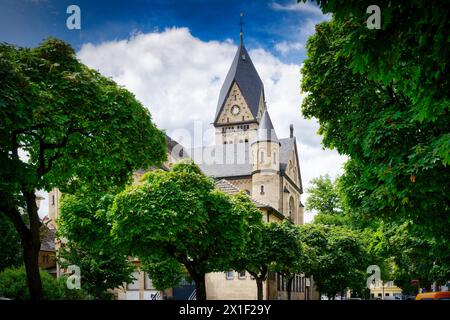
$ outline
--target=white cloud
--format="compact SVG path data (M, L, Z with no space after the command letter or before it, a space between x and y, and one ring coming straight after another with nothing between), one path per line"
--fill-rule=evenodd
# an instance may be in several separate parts
M164 31L145 34L136 34L127 40L105 42L97 45L85 44L77 54L82 62L108 76L131 91L150 111L156 124L175 138L175 131L192 131L194 122L202 122L203 130L210 129L205 140L209 142L213 141L212 121L213 123L220 88L237 49L236 45L229 40L224 42L212 41L205 42L192 36L187 28L172 28ZM294 124L297 139L304 190L308 187L311 178L327 173L333 176L341 172L341 164L346 160L333 151L322 150L320 137L316 134L318 127L316 121L303 119L300 113L300 105L303 97L300 93L300 66L295 64L286 64L269 52L262 49L256 49L249 52L254 64L264 83L266 97L270 114L279 137L287 137L289 133L289 123ZM312 220L307 214L305 221Z
M313 14L317 15L321 15L323 14L319 6L309 2L305 3L302 2L298 3L294 3L286 4L284 5L276 2L272 2L270 6L273 10L278 11L282 11L299 12Z
M298 51L304 49L304 45L303 44L299 42L295 42L281 41L282 42L278 42L275 46L275 49L283 55L285 55L290 52L293 51Z

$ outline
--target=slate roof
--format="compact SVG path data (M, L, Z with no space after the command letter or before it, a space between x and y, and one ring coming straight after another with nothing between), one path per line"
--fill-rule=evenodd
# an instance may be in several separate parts
M222 191L228 194L234 195L241 191L241 190L230 182L224 179L220 179L215 182L216 187L220 189ZM266 204L259 202L250 196L249 195L250 200L259 208L272 208L272 207Z
M55 231L56 230L52 229L45 228L44 235L43 233L43 237L41 240L41 245L40 250L42 251L46 251L55 252Z
M243 43L242 42L237 51L231 66L225 79L220 92L215 117L215 123L217 122L221 111L223 108L225 101L234 81L237 83L241 92L255 119L257 118L259 103L262 94L264 99L264 88L261 80Z
M188 154L193 160L207 176L211 176L215 178L219 178L245 176L251 175L252 171L252 162L249 143L239 143L237 144L226 144L209 146L191 149ZM295 143L295 138L287 138L285 139L280 139L280 171L285 172L291 153Z
M268 141L277 142L279 141L276 134L275 130L268 112L266 110L261 118L257 134L257 141L261 142L264 141Z
M294 137L292 138L287 138L278 140L281 144L280 149L280 170L285 173L287 166L288 162L290 158L292 150L296 142Z
M190 156L193 160L207 176L211 176L216 178L229 177L246 176L251 175L252 169L252 165L251 161L249 143L239 143L237 144L225 144L201 147L192 149L190 151Z

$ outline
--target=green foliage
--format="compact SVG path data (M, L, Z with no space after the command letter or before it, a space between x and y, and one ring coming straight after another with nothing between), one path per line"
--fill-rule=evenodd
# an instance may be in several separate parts
M342 292L348 288L361 288L361 283L365 283L365 271L368 266L364 257L364 251L357 236L351 229L340 226L329 226L317 224L308 224L300 227L299 240L308 246L315 258L315 262L311 267L310 271L313 276L319 292L327 294L332 299L338 292Z
M419 1L397 2L383 0L376 3L381 8L381 19L382 25L380 30L369 30L366 25L366 21L369 15L365 11L373 2L366 0L362 1L358 0L317 0L323 11L329 13L333 13L333 19L345 27L345 36L336 41L342 41L342 47L339 54L350 58L350 66L354 71L385 85L394 83L396 92L410 99L411 121L434 122L438 133L448 136L448 129L445 125L448 121L449 98L450 88L447 63L450 59L450 53L448 49L448 37L449 23L447 13L449 4L444 1ZM448 161L449 147L444 150Z
M5 215L0 212L0 272L9 267L16 267L23 263L22 255L22 251L21 247L20 238L12 223Z
M127 259L126 252L114 242L110 234L111 226L107 220L107 214L111 209L114 197L110 194L100 194L88 192L72 195L64 195L61 203L58 236L65 238L68 242L61 247L58 258L62 268L74 264L80 267L82 288L96 298L103 299L112 298L107 289L117 288L132 281L133 264Z
M280 223L269 223L267 232L271 243L273 261L270 267L271 270L279 273L288 280L288 299L291 299L292 281L296 274L303 273L310 276L312 271L316 270L315 263L316 265L316 253L315 249L309 247L304 243L300 237L300 229L295 225L287 221L284 221Z
M307 189L308 196L305 208L307 211L311 211L315 210L319 214L327 214L336 215L342 212L342 207L339 195L336 184L336 180L332 181L328 175L326 175L311 179L311 187Z
M168 288L172 288L177 287L184 276L185 276L186 272L181 263L173 258L166 255L161 256L163 257L157 257L153 256L149 258L147 257L141 262L144 271L148 273L149 277L152 281L153 286L158 290L164 290Z
M129 181L134 170L160 164L166 157L165 135L152 123L150 114L132 94L108 78L80 63L69 44L50 37L34 49L21 48L0 43L0 211L12 220L21 238L26 257L31 257L24 261L27 266L30 291L33 299L43 299L42 288L36 261L39 248L39 218L35 201L35 191L43 189L48 191L55 187L66 193L72 193L81 188L99 191L119 188ZM20 214L22 210L27 213L30 223L27 227L21 220ZM19 157L19 151L24 153L26 157Z
M53 187L59 187L63 192L69 191L80 185L88 185L102 188L127 182L133 169L145 168L162 161L166 158L164 134L152 124L150 114L132 94L109 79L80 63L69 45L59 40L50 38L34 49L18 48L4 44L0 45L0 77L2 81L0 85L0 112L2 125L0 129L1 149L1 189L14 192L19 184L35 188L49 190ZM30 155L28 162L9 156L19 147Z
M280 223L272 223L268 224L267 233L272 245L273 253L273 263L270 270L278 272L287 278L291 278L296 274L304 273L310 275L314 265L315 255L314 257L315 252L302 242L300 236L300 229L295 225L287 221L284 221Z
M302 90L309 93L303 102L302 111L305 116L318 118L325 148L334 148L340 153L349 156L340 184L343 206L352 224L377 229L380 221L399 226L406 222L410 225L403 241L403 249L395 252L384 250L386 260L393 258L397 275L406 283L406 277L416 277L427 283L431 278L442 280L450 268L449 210L450 176L448 167L450 155L449 111L448 42L448 22L445 3L436 2L430 3L381 1L382 30L369 30L366 26L366 9L371 3L367 1L318 1L324 11L333 13L332 21L316 25L316 34L309 39L307 44L308 56L302 70ZM414 252L423 258L424 266L413 267L414 272L407 270L408 266L416 265L403 255L413 256ZM426 251L427 257L421 254Z
M6 268L4 271L0 272L0 296L12 299L21 300L28 300L30 297L26 281L26 273L24 267L20 267L16 268ZM56 279L51 276L45 271L41 271L40 273L43 285L45 299L56 300L73 300L88 299L89 297L84 290L71 290L67 289L66 282L67 278L63 277Z
M227 270L243 245L246 212L239 210L239 206L235 205L239 198L234 198L214 189L214 184L213 180L203 175L197 165L190 161L182 161L174 165L173 169L169 171L156 170L148 173L141 185L132 186L116 196L113 208L109 216L112 224L112 233L118 243L132 255L151 263L156 263L170 258L182 263L198 286L204 284L204 275L209 272ZM204 288L196 287L201 299L206 298ZM152 261L156 255L158 261Z

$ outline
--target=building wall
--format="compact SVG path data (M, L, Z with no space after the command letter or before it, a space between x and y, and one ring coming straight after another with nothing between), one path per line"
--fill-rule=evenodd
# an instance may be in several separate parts
M252 182L252 197L259 202L272 206L274 209L279 210L279 206L280 202L279 200L280 188L280 177L278 173L274 172L270 173L266 172L267 173L258 173L253 175ZM261 192L261 187L264 187L264 192Z
M290 180L283 177L281 180L282 186L282 197L281 199L282 203L282 207L280 211L284 214L286 218L290 218L292 215L292 223L302 225L303 223L303 210L300 210L300 204L301 196L299 192L295 187ZM292 206L290 207L290 203L292 200ZM292 208L292 212L291 213L290 208Z
M136 268L132 275L135 279L132 283L128 284L124 283L122 287L115 289L114 293L117 300L122 300L160 300L163 298L163 294L159 291L154 288L151 280L148 276L148 274L139 269L139 262L135 259Z
M49 199L48 216L50 220L50 223L56 230L57 226L57 221L59 213L59 208L61 196L62 194L57 188L53 188L49 193Z
M252 279L249 273L245 271L245 277L239 277L238 271L229 271L233 273L233 279L227 279L227 274L223 272L208 273L205 278L206 282L207 298L209 300L257 300L257 288L256 281ZM266 297L266 290L263 290L264 300ZM266 285L264 282L263 289Z
M39 251L38 260L39 267L43 269L52 268L56 267L56 256L55 252L49 251L41 251L43 250Z

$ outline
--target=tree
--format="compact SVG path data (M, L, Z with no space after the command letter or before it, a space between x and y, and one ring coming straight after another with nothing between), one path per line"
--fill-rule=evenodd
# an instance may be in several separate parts
M5 44L0 45L0 146L0 211L12 221L21 239L21 241L31 299L42 299L43 295L38 266L38 254L40 247L39 230L40 226L35 191L43 189L48 191L55 187L64 192L72 192L83 185L99 190L104 190L111 186L121 185L129 180L133 170L157 164L164 160L166 155L164 134L152 124L150 114L135 98L132 94L109 79L80 63L76 58L74 50L67 44L57 39L48 39L34 49L20 48ZM25 225L20 215L22 209L28 216L29 226Z
M327 175L311 179L311 187L309 187L307 191L309 195L306 204L306 211L314 211L317 213L314 217L314 223L317 223L331 225L347 225L352 222L349 221L347 212L344 209L342 201L342 195L338 185L338 177L334 181Z
M172 288L177 287L182 279L186 275L186 271L182 264L173 258L169 256L164 252L162 252L162 255L158 256L152 255L152 256L143 258L143 261L141 261L143 270L148 273L149 277L152 281L152 284L155 289L162 291L168 288Z
M114 198L113 194L100 194L92 192L84 192L80 191L74 195L65 194L62 199L59 220L58 237L65 240L60 249L58 259L63 268L73 264L80 267L81 277L81 284L84 290L91 294L94 298L101 299L111 298L111 294L107 290L119 287L125 283L129 283L133 280L131 275L134 270L134 266L127 258L126 252L114 242L110 233L112 228L107 219L107 213L111 208Z
M9 267L16 267L22 264L22 252L21 248L20 239L12 223L4 214L0 213L0 272Z
M30 293L27 284L26 269L22 266L14 268L7 268L0 273L0 296L17 300L30 300ZM40 273L43 284L45 299L58 300L62 299L67 300L71 300L90 299L89 295L83 290L69 290L66 285L67 277L61 277L57 279L54 278L45 271L41 270Z
M309 39L307 44L308 56L302 70L302 90L309 93L302 103L302 112L307 117L316 117L319 121L324 147L333 148L349 157L342 179L345 206L351 207L351 214L367 221L378 219L399 224L409 220L415 224L415 234L430 243L439 244L429 247L438 265L447 267L450 260L449 221L449 172L450 154L448 69L446 63L449 54L443 40L447 38L447 18L442 14L443 4L394 3L383 1L378 4L381 8L383 25L381 30L371 30L366 27L368 1L318 1L324 11L334 13L332 20L316 26L316 34Z
M129 254L147 262L154 256L164 260L171 258L181 263L195 282L198 300L206 300L205 273L228 270L240 250L245 239L244 226L245 212L239 210L240 206L234 204L240 201L239 197L232 197L222 192L215 190L213 180L205 176L198 167L191 160L176 163L170 171L156 170L149 172L143 177L142 184L129 187L123 192L116 196L113 209L110 216L112 227L112 234L129 252Z
M308 246L301 242L299 234L300 231L298 227L289 222L285 221L281 223L270 223L267 234L272 243L274 260L271 266L271 270L278 272L287 280L287 290L288 300L291 300L292 284L294 278L296 274L305 273L306 275L310 275L315 261L314 251L310 250Z
M314 276L314 280L320 294L325 293L329 298L333 299L337 293L346 291L344 289L360 286L360 282L364 282L363 273L364 275L367 267L364 258L364 252L354 232L347 228L340 226L331 226L316 224L307 224L300 227L299 237L301 242L307 245L313 252L316 262L311 269L311 272Z
M306 203L306 210L310 211L315 210L320 214L325 214L336 215L342 212L342 206L339 194L337 188L336 184L336 180L332 181L328 175L327 175L316 178L313 178L310 183L312 186L307 189L308 197Z
M273 254L274 250L269 233L269 224L264 223L262 219L262 213L251 201L245 194L237 194L235 197L240 199L235 204L237 210L244 212L247 219L244 225L246 238L242 248L235 259L232 264L234 269L239 270L245 270L251 274L255 279L257 287L257 300L263 300L263 283L267 278L269 267L273 261Z

